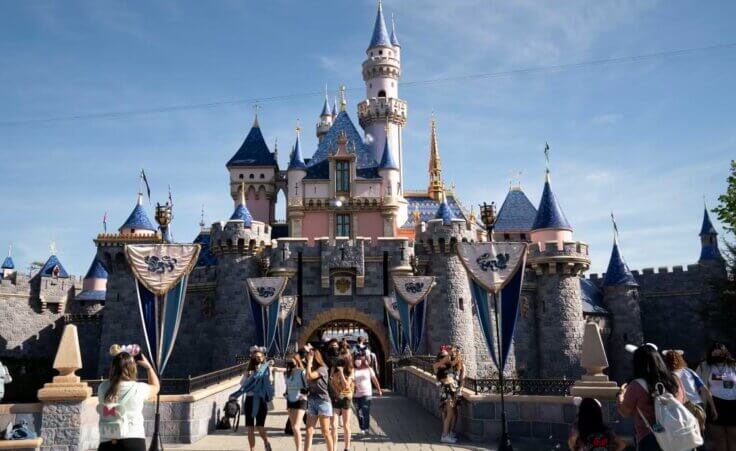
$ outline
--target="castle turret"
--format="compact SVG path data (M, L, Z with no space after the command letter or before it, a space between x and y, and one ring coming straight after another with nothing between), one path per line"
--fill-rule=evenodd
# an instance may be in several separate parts
M89 301L98 302L105 301L106 292L107 288L108 272L104 265L97 256L95 256L83 280L82 287L82 291L74 298L79 301Z
M304 194L303 180L307 173L307 168L302 154L300 140L300 130L297 126L296 135L296 141L291 156L288 168L288 180L287 191L288 199L287 218L291 237L298 237L302 236L302 222L304 215L302 208L289 208L292 207L300 207L303 203L302 201Z
M435 276L438 284L429 294L427 311L426 346L426 353L435 354L440 346L446 344L457 346L462 350L468 376L475 377L477 370L477 357L472 300L467 274L457 254L456 243L463 241L474 241L473 231L468 230L464 219L458 219L443 197L434 218L417 228L416 240L421 245L418 249L420 262L427 265L427 274Z
M143 237L156 235L157 229L151 222L146 213L142 205L143 201L142 193L139 193L135 207L123 225L118 229L121 236Z
M398 84L401 73L399 47L393 45L386 26L381 2L379 1L378 8L371 41L366 52L367 57L363 64L362 74L366 87L366 99L359 103L358 110L359 121L367 136L367 140L376 162L381 161L385 139L388 134L394 161L398 163L400 170L400 180L403 187L403 173L401 169L403 158L402 129L406 123L407 115L406 102L398 98Z
M316 135L318 139L318 142L321 142L323 138L327 133L332 125L334 120L333 116L329 108L329 100L326 94L325 97L323 107L320 116L320 120L316 127Z
M698 262L702 264L716 261L717 262L722 262L723 260L718 246L717 233L710 219L707 208L704 208L704 212L702 226L699 234L701 242L701 254Z
M537 296L536 314L539 327L538 337L539 343L539 370L541 378L574 377L581 372L579 363L584 327L580 282L579 277L589 266L588 248L586 244L572 240L572 229L559 206L551 188L549 170L547 170L544 189L531 232L532 243L529 248L527 263L534 271L536 276Z
M12 246L9 246L8 254L0 267L2 279L7 279L12 278L15 273L15 267L14 262L12 256Z
M279 169L277 161L274 155L269 149L264 139L257 114L256 114L251 128L242 145L228 162L226 166L230 175L230 191L233 202L237 206L240 196L239 192L241 184L245 183L246 197L252 214L255 219L270 225L275 219L276 188Z
M644 341L639 300L638 283L629 269L622 256L619 247L617 232L614 229L614 240L610 259L603 283L604 303L612 315L612 326L608 342L611 378L622 383L632 372L631 355L624 351L626 344L640 344Z

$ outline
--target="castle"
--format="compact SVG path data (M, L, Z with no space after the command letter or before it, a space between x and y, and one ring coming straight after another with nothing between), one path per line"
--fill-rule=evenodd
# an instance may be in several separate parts
M274 273L290 277L285 293L298 296L293 345L318 340L324 331L364 329L381 361L388 361L391 351L385 320L383 297L391 294L391 275L423 274L436 276L437 285L430 294L422 353L431 355L444 343L461 347L471 376L493 372L475 316L467 275L454 250L457 242L488 240L489 232L443 183L436 122L432 119L428 184L421 191L405 188L402 132L408 121L408 103L399 98L402 50L393 22L389 32L380 3L362 69L367 97L357 105L358 128L349 114L343 91L339 103L325 99L316 129L319 144L309 159L297 132L287 168L279 168L275 152L265 142L257 116L241 147L226 164L234 212L228 218L205 227L193 241L203 247L190 281L179 337L165 377L184 377L230 366L254 343L255 327L246 295L245 279ZM579 355L585 321L596 321L601 327L611 363L611 376L621 381L629 372L629 358L624 352L624 344L648 341L685 350L688 357L697 359L712 336L700 312L714 295L708 279L725 273L714 228L705 210L700 233L702 252L696 264L630 272L615 239L606 274L585 276L589 267L588 246L574 238L574 231L552 189L551 173L546 171L543 194L536 208L519 186L512 186L499 210L491 232L495 241L523 241L529 243L525 282L509 372L525 378L572 378L579 373ZM13 370L30 374L49 367L64 323L78 326L84 362L83 377L94 378L105 373L108 362L107 348L113 343L143 342L134 279L122 250L125 244L163 242L160 230L150 221L140 194L130 215L117 232L95 237L97 252L84 279L69 275L56 254L30 276L17 271L10 256L3 264L0 291L0 359ZM287 195L286 224L275 221L275 204L279 191Z

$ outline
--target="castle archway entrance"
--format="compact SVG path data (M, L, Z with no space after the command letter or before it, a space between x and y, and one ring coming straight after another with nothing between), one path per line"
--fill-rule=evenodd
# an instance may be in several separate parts
M298 342L300 347L308 343L320 348L327 341L332 338L345 339L352 344L360 336L367 338L370 349L376 356L379 379L383 385L387 381L386 364L390 350L386 328L382 324L363 312L352 308L337 308L322 313L307 323L300 333Z

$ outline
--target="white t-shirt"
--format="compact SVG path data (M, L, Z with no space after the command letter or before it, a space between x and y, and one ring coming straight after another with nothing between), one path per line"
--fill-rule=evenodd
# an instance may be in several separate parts
M295 368L292 371L290 376L286 376L285 381L286 381L287 399L290 402L295 402L299 400L306 399L306 396L301 393L301 390L307 388L305 375L303 369Z
M736 400L736 369L733 365L721 364L715 364L710 367L708 378L708 382L712 395L715 397L726 400Z
M696 404L703 404L699 391L699 390L704 384L700 377L695 372L688 368L682 368L674 371L675 375L679 378L684 388L687 399Z
M359 398L368 396L372 396L372 377L375 377L375 373L372 368L363 368L357 369L357 367L354 371L355 379L355 392L354 397Z
M125 407L125 416L128 421L128 434L122 439L129 438L145 438L143 407L150 394L150 386L145 383L130 381L124 381L119 384L118 399L121 399L130 390L135 390L126 402ZM98 392L98 396L99 402L104 402L104 397L109 387L109 381L106 380L99 385ZM114 437L105 437L101 430L100 442L110 441Z

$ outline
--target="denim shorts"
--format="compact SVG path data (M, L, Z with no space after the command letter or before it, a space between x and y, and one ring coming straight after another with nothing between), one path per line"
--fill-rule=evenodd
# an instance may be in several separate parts
M307 402L307 415L312 416L328 417L332 417L333 413L331 402L328 400L324 400L317 398L309 398Z

